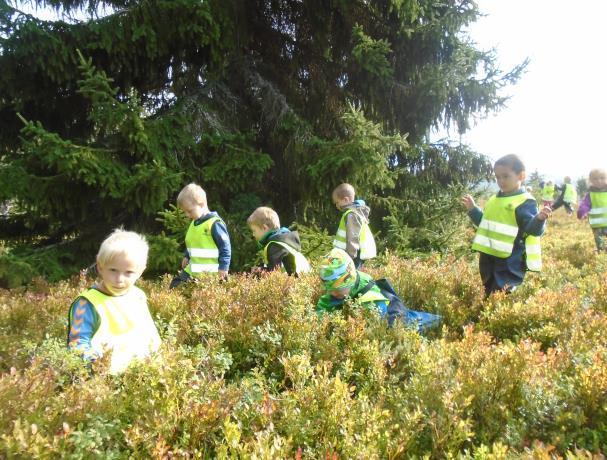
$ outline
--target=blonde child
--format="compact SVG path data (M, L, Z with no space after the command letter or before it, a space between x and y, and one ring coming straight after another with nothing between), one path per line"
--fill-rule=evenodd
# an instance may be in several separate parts
M550 207L545 207L538 213L536 202L533 196L525 192L522 183L526 176L524 164L516 155L508 155L497 160L494 166L494 172L500 191L488 200L483 211L476 205L471 195L464 195L462 202L474 224L478 227L472 248L480 253L479 260L479 269L486 296L498 290L512 291L523 282L526 270L539 271L541 267L541 254L539 240L545 229L545 221L551 213Z
M101 243L96 260L99 281L78 296L72 304L69 311L68 338L68 347L81 353L86 360L93 361L111 351L110 372L114 374L122 372L134 359L142 359L158 349L160 342L159 334L149 312L145 293L134 285L146 267L148 250L148 246L144 238L136 233L117 229Z
M369 226L369 217L370 209L363 200L355 200L355 190L353 186L343 182L332 191L332 200L337 209L343 213L333 243L334 247L344 250L353 260L357 269L361 267L364 261L372 258L376 256L376 247L374 238Z
M282 268L290 275L296 275L310 271L310 264L301 252L301 246L298 232L290 230L284 227L280 227L280 222L278 214L272 209L268 207L259 207L247 218L247 223L254 237L258 243L258 249L262 252L262 256L264 264L263 268L258 268L258 270L270 271L278 268Z
M593 169L589 175L589 191L584 197L580 203L577 214L579 220L589 215L589 222L594 235L597 251L607 251L607 171L604 169Z
M231 257L231 247L230 238L225 224L216 212L209 211L206 194L200 186L194 183L190 183L181 190L177 198L177 204L192 221L187 231L185 239L186 250L181 265L182 271L171 281L170 288L174 288L184 282L199 278L205 273L218 273L221 278L227 278Z

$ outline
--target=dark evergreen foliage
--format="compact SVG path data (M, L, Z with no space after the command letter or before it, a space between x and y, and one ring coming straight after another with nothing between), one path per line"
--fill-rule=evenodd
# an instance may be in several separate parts
M211 209L222 212L234 236L235 269L250 264L252 245L243 225L244 219L259 203L275 206L285 224L297 219L311 228L334 227L338 219L328 194L335 185L347 180L373 205L372 224L396 250L437 249L446 243L457 187L486 177L490 166L484 158L462 146L425 143L431 127L451 126L464 133L475 116L499 109L504 103L503 87L516 81L525 64L505 73L497 69L493 53L477 50L463 30L480 15L473 0L451 0L440 4L430 0L345 1L341 0L254 0L246 1L148 0L140 1L55 0L1 3L0 13L0 201L11 203L10 223L0 228L0 239L13 241L16 233L26 252L58 244L74 255L74 264L83 266L104 234L117 224L147 232L164 252L169 246L155 216L170 205L183 184L196 180L207 190ZM66 20L42 21L21 11L27 3L69 14ZM88 19L74 19L77 10L86 10Z

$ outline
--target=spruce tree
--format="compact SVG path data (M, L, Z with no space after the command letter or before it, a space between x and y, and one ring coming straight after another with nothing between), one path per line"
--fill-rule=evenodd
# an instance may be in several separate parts
M16 238L29 247L63 244L77 254L90 253L101 236L115 226L123 225L153 234L160 232L155 216L172 202L181 186L196 180L208 191L211 207L222 211L235 230L237 264L244 263L245 238L238 225L257 204L274 205L285 223L295 219L328 227L336 222L328 193L338 182L349 181L374 205L372 224L391 237L390 243L426 249L443 245L445 221L451 214L456 187L487 175L488 161L465 147L448 143L426 144L428 132L432 127L451 126L463 134L475 117L498 109L505 103L504 87L516 81L526 63L506 73L497 68L494 54L477 49L464 30L480 16L474 1L386 0L382 1L294 0L267 1L129 0L43 0L3 3L0 7L0 156L0 200L11 205L0 239ZM24 4L50 7L65 15L63 20L43 21L21 11ZM86 20L73 18L76 11L88 11Z

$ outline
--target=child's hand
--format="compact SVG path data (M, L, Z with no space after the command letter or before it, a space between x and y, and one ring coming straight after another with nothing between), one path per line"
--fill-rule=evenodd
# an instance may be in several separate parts
M550 217L552 212L552 210L550 206L544 206L539 212L537 216L538 220L544 221Z
M185 256L182 260L181 264L181 268L184 269L185 269L189 262L189 259L186 257Z
M472 196L468 194L467 194L463 196L461 200L461 204L469 211L475 207L476 207L475 201L474 200Z
M228 271L226 270L218 270L218 274L220 279L223 280L227 280L228 276Z

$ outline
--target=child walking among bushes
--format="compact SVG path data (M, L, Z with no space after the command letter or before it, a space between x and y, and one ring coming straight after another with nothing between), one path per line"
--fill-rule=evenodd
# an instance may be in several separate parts
M334 247L339 248L347 252L354 261L356 268L360 268L364 261L376 257L376 246L374 238L369 226L369 217L370 209L363 200L355 200L355 190L353 186L346 183L342 183L333 190L332 197L333 202L339 211L343 212L333 244Z
M344 304L348 300L358 300L367 308L375 310L388 321L388 325L392 326L395 320L401 320L407 325L421 331L438 325L440 317L431 313L408 310L387 280L383 279L374 280L370 275L357 270L351 257L344 251L338 248L334 248L321 260L319 268L319 275L324 284L326 293L319 298L316 309L319 314L334 312L342 309Z
M280 222L278 214L272 209L268 207L259 207L247 218L247 224L258 243L258 249L262 252L262 256L264 264L263 268L259 266L257 271L270 271L281 268L286 271L289 275L297 275L301 273L306 273L310 271L310 265L308 261L301 252L301 246L298 232L290 230L280 226Z
M568 215L573 215L573 208L577 200L577 193L575 187L571 183L571 178L568 176L564 176L564 183L561 187L557 186L555 188L561 192L555 201L552 206L553 211L561 207L561 206L565 207L566 211Z
M187 231L185 239L186 251L181 265L182 271L171 281L170 288L174 288L184 282L200 278L206 273L218 273L221 278L226 279L231 261L231 246L230 239L226 225L216 212L209 211L206 194L198 184L190 183L182 189L177 198L177 204L192 221Z
M580 203L577 214L578 218L581 219L587 216L594 235L597 251L607 251L607 171L604 169L593 169L589 175L589 190Z
M494 166L494 172L500 191L488 200L483 211L476 205L471 195L465 195L461 201L477 229L472 248L480 253L479 260L479 269L486 296L496 291L503 290L511 292L523 282L526 270L537 271L541 270L541 253L539 236L543 235L546 220L551 213L550 207L544 207L539 213L535 198L524 190L522 184L526 176L524 165L517 155L507 155L497 160Z
M160 346L160 337L148 309L145 293L134 285L144 270L147 262L148 246L143 237L136 233L117 229L101 244L97 257L97 272L100 280L90 288L80 294L71 305L68 317L68 347L82 354L85 359L92 361L102 356L107 352L111 352L110 372L115 374L123 371L133 359L143 359Z

